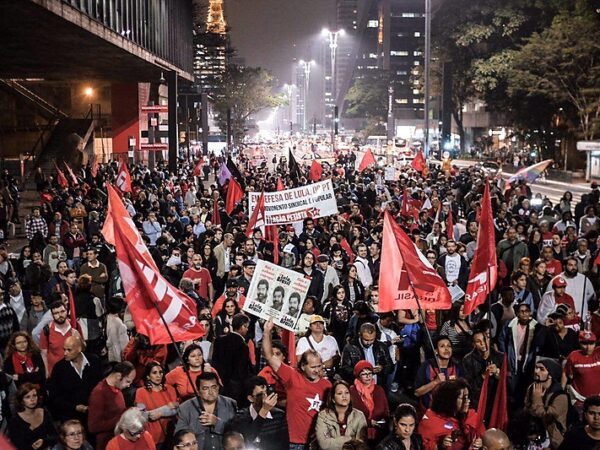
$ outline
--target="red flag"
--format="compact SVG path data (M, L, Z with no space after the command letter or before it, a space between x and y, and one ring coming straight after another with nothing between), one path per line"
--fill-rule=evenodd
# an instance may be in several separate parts
M421 173L425 170L426 166L426 162L423 153L423 151L419 151L411 163L411 167L417 171Z
M321 164L315 160L313 160L311 166L309 173L309 179L314 182L320 181L322 176L323 170Z
M73 171L67 163L66 161L63 161L64 164L70 177L73 184L73 186L77 186L79 183Z
M488 397L489 385L489 373L486 371L480 393L478 405L477 420L477 429L485 429L485 425L484 423Z
M286 347L288 351L288 358L290 366L294 367L297 365L296 350L295 352L296 346L296 341L294 333L286 329L282 329L281 337L283 343Z
M381 262L382 267L391 269L380 271L379 283L380 295L379 312L386 312L401 309L414 309L419 308L413 293L417 293L422 308L431 310L442 309L449 309L451 305L451 296L445 283L390 214L387 210L384 216Z
M202 175L202 168L204 164L204 159L202 156L196 165L193 170L192 175L198 177Z
M262 191L256 204L248 223L246 231L246 237L252 237L253 235L254 229L261 225L259 222L264 222L264 212L265 204L264 195L264 191Z
M221 225L221 218L218 201L217 199L213 199L213 204L212 221L213 225Z
M63 188L68 188L69 186L68 180L66 178L64 174L58 167L56 163L57 162L54 162L55 168L57 172L57 183Z
M239 184L235 179L231 178L229 182L227 190L226 203L226 211L229 216L234 209L237 203L242 200L243 196L244 196L244 192Z
M352 264L354 260L354 256L355 256L350 245L346 239L347 238L342 238L340 245L342 248L347 254L349 258L349 264Z
M446 230L447 238L450 240L454 240L454 230L453 215L452 210L450 207L449 210L446 223L447 227Z
M598 251L598 255L596 257L594 261L594 266L599 265L600 265L600 251Z
M119 172L117 173L117 177L115 183L116 187L123 193L127 192L131 192L131 177L126 164L123 160L120 165Z
M93 161L90 172L93 179L94 177L94 180L97 176L98 171L99 167L99 164L96 156L94 156L93 159Z
M276 189L277 191L281 191L285 190L285 187L281 178L282 177L278 177L277 180L277 184Z
M68 289L69 305L69 309L70 323L72 328L77 329L78 329L78 325L75 308L75 303L71 287L69 285Z
M401 210L401 215L404 217L413 217L416 222L419 218L419 213L421 206L420 201L411 198L408 194L407 188L404 188L402 197Z
M3 433L0 433L0 448L7 450L16 450L16 449L8 440Z
M376 164L376 161L372 152L370 148L369 147L363 157L358 169L358 171L362 173L365 170L371 165Z
M490 419L489 428L497 428L506 431L508 424L507 397L507 374L508 366L506 353L504 353L502 365L500 369L500 373L498 382L498 386L495 397L492 412Z
M479 305L485 302L486 298L496 286L498 268L497 263L495 241L494 237L495 231L493 220L489 187L489 183L486 181L482 202L482 210L477 239L477 245L470 272L469 280L466 288L464 313L469 314Z
M118 264L126 296L125 298L131 312L137 331L148 336L152 345L172 343L168 330L176 342L198 339L205 333L204 329L198 322L195 302L181 291L174 287L163 277L123 204L117 192L111 185L107 185L109 202L108 212L102 232L107 242L115 247Z

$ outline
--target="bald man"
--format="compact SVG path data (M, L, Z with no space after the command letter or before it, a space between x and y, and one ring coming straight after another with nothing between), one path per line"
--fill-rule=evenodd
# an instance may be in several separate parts
M492 428L487 430L484 434L482 439L483 443L482 450L510 450L513 448L511 443L507 435L503 431L496 428Z
M69 419L76 419L87 422L88 399L92 391L102 378L102 373L100 361L95 355L85 354L85 342L77 335L67 337L63 344L63 359L57 362L48 381L50 408L54 418L62 422Z

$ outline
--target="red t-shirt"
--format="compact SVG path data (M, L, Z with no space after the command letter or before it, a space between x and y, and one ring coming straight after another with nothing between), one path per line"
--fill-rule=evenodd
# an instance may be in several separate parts
M561 262L553 258L552 260L546 263L547 264L546 271L547 273L553 276L560 274L562 271L562 267Z
M201 268L200 270L196 270L192 268L184 271L183 278L188 278L195 282L199 281L195 286L195 290L202 299L209 300L209 293L208 286L212 283L212 279L209 271L205 268Z
M600 394L600 383L597 381L600 376L600 347L596 347L592 355L588 356L584 355L580 350L573 351L567 358L564 370L567 377L572 378L572 382L573 386L577 392L586 397Z
M66 339L74 334L75 330L71 327L64 335L56 330L54 321L48 325L48 335L44 329L40 335L40 349L47 350L48 373L51 374L54 365L64 357L64 353L63 346Z
M281 379L287 391L287 408L286 415L288 426L290 443L297 444L304 444L308 443L315 419L320 410L325 398L325 394L331 387L331 383L325 379L321 379L315 383L308 381L300 371L296 370L285 364L281 364L277 374Z
M152 437L148 431L144 431L141 437L137 440L132 442L124 438L120 435L113 438L107 445L106 450L156 450L156 446L154 442Z

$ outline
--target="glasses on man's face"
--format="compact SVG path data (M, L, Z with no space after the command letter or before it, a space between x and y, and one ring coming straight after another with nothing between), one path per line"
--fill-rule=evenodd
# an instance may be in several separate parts
M76 438L84 436L82 431L77 431L79 432L73 432L67 433L64 435L68 438Z
M192 441L190 442L177 444L176 447L179 448L183 448L187 449L197 447L198 444L197 441Z

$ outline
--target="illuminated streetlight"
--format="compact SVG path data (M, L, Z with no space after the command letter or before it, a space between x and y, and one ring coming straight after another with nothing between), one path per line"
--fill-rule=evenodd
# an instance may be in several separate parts
M88 97L89 97L93 96L94 92L93 88L89 86L84 88L84 94Z
M330 51L331 61L332 96L333 103L331 139L332 143L332 147L335 151L335 145L336 123L338 122L337 111L337 91L336 68L336 61L338 42L338 37L344 35L345 31L342 29L332 31L326 28L321 31L321 35L328 38Z
M314 60L308 61L301 60L299 60L299 65L303 68L305 77L304 101L303 122L303 129L306 130L307 122L307 103L308 99L311 67L314 63L315 64Z

